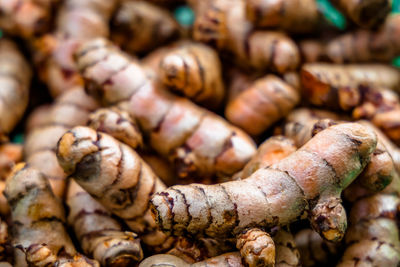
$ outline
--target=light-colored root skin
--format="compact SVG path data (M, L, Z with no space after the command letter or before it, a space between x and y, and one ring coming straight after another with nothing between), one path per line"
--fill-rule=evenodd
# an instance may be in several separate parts
M309 213L310 219L316 230L328 240L337 241L343 237L346 226L346 217L344 209L340 203L340 192L352 182L367 164L376 146L376 134L367 128L355 123L345 123L330 127L319 133L301 148L271 167L258 170L247 179L214 185L206 185L196 184L184 186L174 186L153 196L150 204L153 215L162 231L174 235L184 235L217 237L221 238L237 234L249 227L270 227L287 224L300 218L306 210L307 205L311 209ZM249 199L249 191L252 197Z
M140 261L143 257L143 253L137 235L131 232L122 231L122 227L102 205L94 199L75 182L72 180L69 185L67 203L70 211L68 219L69 223L74 229L81 246L86 255L88 255L99 261L103 266L118 267L129 266Z
M242 258L245 263L250 267L255 267L260 266L271 267L275 266L275 246L274 242L269 234L262 230L253 228L253 229L248 230L238 236L237 244L237 248L240 252Z
M110 136L87 127L76 127L63 135L57 146L57 154L58 160L65 172L69 175L96 200L110 211L123 219L134 232L138 234L143 242L150 247L166 246L166 250L171 244L170 240L163 233L158 230L149 210L149 200L154 193L162 190L166 187L146 163L129 147Z

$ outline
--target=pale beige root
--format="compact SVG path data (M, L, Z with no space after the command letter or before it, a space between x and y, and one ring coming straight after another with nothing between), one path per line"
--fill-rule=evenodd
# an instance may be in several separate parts
M359 265L362 266L398 266L400 262L400 249L399 232L397 224L399 215L400 200L397 195L383 194L378 194L371 197L361 199L354 204L350 212L349 219L350 225L347 233L345 239L347 246L345 251L338 266L343 267ZM399 187L397 187L397 194L399 191Z
M362 27L372 27L382 22L385 18L391 11L391 0L361 0L363 1L355 0L333 0L332 2L339 7L340 10L349 18L358 25Z
M57 15L55 32L44 36L35 41L35 55L39 70L40 77L46 84L49 88L51 94L54 98L72 87L84 85L82 79L77 71L73 56L76 50L83 41L99 37L109 37L109 21L118 1L114 0L102 1L104 0L65 0L59 10Z
M215 109L219 107L225 95L224 84L222 78L222 68L220 60L217 53L211 48L203 44L191 42L187 42L175 48L173 48L161 59L159 66L159 75L162 82L165 86L173 91L180 93L197 103L212 109Z
M75 256L77 253L64 226L66 222L63 206L59 199L53 194L50 185L45 176L35 169L21 163L16 166L7 182L5 195L11 208L12 230L12 244L15 248L15 266L26 266L27 262L33 266L47 266L46 264L56 263L64 257L69 258ZM92 266L99 266L95 264Z
M85 125L89 118L89 114L99 106L95 100L87 95L81 87L72 88L59 96L51 106L38 113L32 115L28 119L28 125L34 125L30 127L26 135L26 140L24 146L25 159L29 165L39 170L48 178L54 193L59 197L63 197L65 193L66 175L58 163L55 153L56 146L59 139L67 130L77 125ZM43 118L38 118L38 116L43 116Z
M328 42L326 48L326 53L330 60L336 63L361 62L390 62L392 59L400 54L400 14L394 14L387 17L384 25L380 29L375 31L369 30L358 30L341 35Z
M234 124L240 127L250 134L254 135L258 135L262 133L274 123L288 114L300 101L300 95L298 91L278 77L274 75L268 75L264 77L256 80L250 85L250 88L246 89L237 95L232 101L228 102L225 110L225 114L228 120Z
M30 81L32 75L30 67L25 59L17 47L12 41L3 38L0 42L0 71L1 75L0 84L1 89L0 94L0 137L8 135L13 129L23 115L28 104Z
M102 108L97 110L89 115L89 120L87 124L89 127L94 129L94 130L106 133L112 136L118 140L128 145L134 149L138 148L143 146L143 140L142 135L135 121L126 111L119 109L115 107L109 108Z
M69 209L68 222L73 228L76 235L85 254L99 261L102 266L131 266L143 258L143 253L140 245L140 241L135 233L131 232L124 232L120 223L111 217L111 213L106 210L101 204L94 199L75 182L71 180L69 185L67 197L67 202Z
M277 128L276 131L277 134L281 134L293 140L294 140L296 147L301 147L312 138L313 129L316 122L322 119L331 119L336 121L340 119L340 116L333 112L323 110L306 108L303 107L292 110L285 119L285 122L281 128Z
M259 70L272 70L280 73L284 73L291 70L295 70L300 62L299 52L297 47L293 41L286 35L280 32L266 31L252 31L251 23L246 18L244 0L217 0L210 2L204 10L197 12L193 30L193 35L194 39L215 46L218 50L234 54L237 62L241 65L247 66Z
M294 0L290 1L280 0L276 1L264 0L248 0L246 3L246 14L248 19L257 27L264 27L275 28L294 33L306 33L315 31L318 27L321 17L316 1L312 0Z
M222 266L231 267L242 267L246 266L242 263L240 255L238 252L231 252L233 253L228 253L208 259L204 261L199 262L192 264L186 262L178 257L171 255L166 254L162 254L154 255L145 259L145 260L140 263L139 267L218 267Z
M243 167L255 152L255 146L252 140L241 130L231 125L217 115L195 105L186 99L177 97L167 92L156 83L149 80L143 68L128 58L119 50L103 39L99 39L84 44L77 56L78 64L82 74L86 81L87 87L92 95L99 97L104 104L109 105L131 101L127 111L136 118L142 129L149 139L150 146L161 155L169 159L176 167L179 176L183 178L188 177L209 177L215 174L219 176L229 176Z
M175 171L173 167L167 160L158 155L154 153L149 153L143 152L145 153L140 153L141 158L150 166L153 171L167 186L171 186L177 183L177 176L175 175Z
M174 186L162 192L156 193L151 200L151 209L158 225L165 232L172 235L178 235L207 236L217 238L227 237L237 234L250 227L259 227L266 228L289 223L295 221L307 212L312 225L326 240L338 241L343 237L346 226L346 216L344 208L341 204L340 193L345 188L357 177L369 161L371 153L376 149L376 134L368 128L356 123L345 123L332 126L314 136L311 140L298 150L269 168L260 169L246 179L214 185L204 185L198 184L183 186Z
M6 32L12 35L20 36L27 39L45 33L50 27L54 9L59 0L0 0L0 27Z
M23 148L21 144L6 143L4 144L0 144L0 214L4 215L8 215L10 210L9 211L9 206L3 192L5 188L6 183L6 179L10 173L15 164L21 161L23 157Z
M303 88L304 97L311 103L318 106L346 110L353 108L360 103L362 96L360 92L362 87L375 88L384 88L391 89L396 91L400 91L400 72L396 69L387 65L375 64L358 65L354 64L350 65L344 65L324 63L309 63L302 66L301 77Z
M298 43L300 53L303 61L306 62L315 62L322 61L326 56L326 46L322 41L313 39L305 39L307 40L303 40Z
M320 266L330 263L332 263L337 256L339 252L339 245L322 239L318 233L311 229L304 229L295 234L295 242L296 246L300 253L300 257L301 265L305 267Z
M275 261L275 267L296 267L301 266L300 259L300 254L295 242L293 234L289 230L281 229L273 236L273 240L275 245L275 251L276 256Z
M255 228L245 231L238 235L237 242L237 248L240 252L241 256L243 260L246 264L246 266L253 267L260 266L271 267L275 266L275 245L270 235L263 230Z
M281 136L272 136L259 145L257 152L253 157L245 166L242 171L234 175L238 177L246 178L259 169L271 166L284 158L288 156L297 150L297 148L292 139Z
M215 257L222 254L232 251L236 250L235 245L236 239L227 239L219 240L210 238L206 238L192 239L185 237L179 237L176 242L173 248L166 253L172 255L179 257L189 263L193 263L205 260L205 259Z
M114 42L124 50L134 54L138 53L140 54L148 52L170 41L178 38L180 34L180 29L179 25L175 20L171 13L166 9L144 1L124 1L118 8L112 21L111 40Z
M379 129L370 122L365 120L361 120L357 122L359 123L374 130L378 138L379 142L381 142L387 150L390 155L392 158L396 168L397 172L399 172L400 174L400 148L396 145Z
M70 176L95 199L110 211L123 219L133 231L139 235L143 243L155 249L168 249L173 240L158 230L154 220L150 215L149 204L150 197L156 192L162 191L166 187L146 163L129 147L110 136L87 127L75 127L62 136L57 147L57 155L59 163L66 173Z

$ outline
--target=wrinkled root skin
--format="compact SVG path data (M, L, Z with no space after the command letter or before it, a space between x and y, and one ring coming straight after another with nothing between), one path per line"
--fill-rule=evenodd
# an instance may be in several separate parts
M246 229L256 227L266 228L290 223L298 219L310 208L309 217L315 230L328 240L337 241L343 237L346 226L346 217L344 209L340 203L340 192L352 182L367 164L376 146L376 136L374 132L367 128L355 123L345 123L330 127L314 136L308 143L298 150L271 167L258 170L246 179L214 185L206 185L196 184L184 186L174 186L153 196L150 205L154 217L161 230L172 235L178 235L207 236L217 238L234 236ZM248 198L251 191L251 200Z
M237 248L240 252L242 258L246 264L250 267L255 267L260 266L271 267L275 266L275 246L274 242L268 233L262 230L258 229L250 229L238 236L237 243Z

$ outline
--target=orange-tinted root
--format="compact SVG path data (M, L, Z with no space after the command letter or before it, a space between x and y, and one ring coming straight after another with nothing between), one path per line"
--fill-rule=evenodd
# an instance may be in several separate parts
M250 267L262 266L269 267L275 266L275 245L270 235L261 229L254 228L241 233L238 237L237 243L237 247L240 252L242 258L246 265Z
M128 103L127 110L131 116L135 117L146 135L152 148L175 164L179 176L183 178L192 176L197 177L209 177L215 174L221 176L229 176L243 167L255 152L255 146L252 140L241 130L231 125L220 117L195 105L186 99L177 97L167 92L156 83L149 80L143 68L131 60L109 42L103 39L99 39L84 44L77 56L78 64L82 74L86 81L89 92L100 98L105 105Z
M70 90L59 96L49 108L45 108L43 112L35 113L28 118L28 125L35 125L28 129L24 146L24 151L27 163L31 166L39 170L49 179L53 192L59 197L63 197L65 193L66 177L64 172L57 162L55 151L58 140L67 130L77 125L85 125L88 121L90 112L97 108L98 106L95 100L87 95L81 87L77 87Z
M154 193L162 190L166 187L159 178L154 174L149 166L129 147L110 136L87 127L76 127L63 135L57 146L57 155L59 163L66 173L74 178L76 182L107 209L123 219L134 232L138 234L143 242L147 245L155 248L164 246L168 248L171 244L171 240L158 230L149 210L149 200Z
M143 257L143 253L140 245L140 241L135 233L129 232L124 232L119 222L112 218L110 213L98 202L95 200L74 181L70 181L67 199L69 210L68 222L73 228L82 248L86 255L92 257L100 262L102 266L118 267L131 266L135 263L140 261Z
M12 35L20 36L28 39L44 33L50 28L52 15L53 15L53 10L58 2L61 2L58 0L9 0L0 2L0 27L6 32Z
M15 44L9 40L5 39L1 39L0 44L0 69L1 73L0 82L1 91L0 106L0 138L9 134L21 118L28 104L30 82L31 76L31 70L27 62Z
M334 0L333 3L338 6L341 11L354 22L358 25L362 27L372 27L382 22L385 18L390 12L391 8L391 0L366 0L362 1L356 0Z
M297 150L293 140L282 136L274 136L269 138L261 144L259 146L256 154L245 166L242 171L234 175L241 178L246 178L259 169L269 167L277 163L284 158L285 158Z
M166 54L160 62L159 73L161 81L166 87L187 97L195 102L213 109L219 107L225 95L221 69L221 63L217 53L211 48L205 45L197 43L183 43Z
M146 53L180 36L180 27L168 10L144 1L124 1L117 10L114 16L112 23L111 40L121 47L123 49L133 54L140 53Z
M394 14L389 16L388 16L384 24L380 29L375 31L369 30L359 30L341 35L328 42L326 48L326 53L330 60L336 63L361 62L389 62L394 58L400 54L400 14Z
M269 75L256 80L248 87L250 88L244 90L228 103L225 110L225 114L228 120L253 135L258 135L262 133L277 121L285 116L297 105L300 100L300 95L298 91L278 77L273 75Z
M193 34L194 39L215 46L218 50L229 53L234 55L238 64L244 66L253 68L257 70L272 70L280 73L284 73L291 70L295 70L300 62L300 58L298 49L294 42L286 35L280 32L266 31L252 31L251 23L247 21L244 0L217 0L211 2L197 14L194 25Z
M367 128L355 123L345 123L332 126L314 136L311 140L298 150L271 167L260 169L246 179L214 185L204 185L196 184L184 186L174 186L162 192L156 193L151 199L151 208L157 223L163 231L172 235L184 235L218 237L227 237L237 234L250 227L270 227L287 224L296 220L304 214L307 204L310 208L309 217L314 228L327 240L337 241L343 237L346 227L346 215L340 199L340 192L350 184L368 163L371 155L376 146L376 137L374 132Z
M305 33L315 31L320 21L320 13L316 1L310 0L294 0L290 1L280 0L276 1L262 0L248 0L246 3L246 14L248 19L257 27L263 27L276 28L293 33Z

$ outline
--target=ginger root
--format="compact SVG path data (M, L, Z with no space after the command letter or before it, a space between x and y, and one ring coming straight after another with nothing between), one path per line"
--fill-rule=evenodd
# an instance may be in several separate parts
M112 21L111 40L124 50L134 54L142 54L150 51L180 36L180 27L168 10L150 3L143 1L124 1L118 8Z
M355 264L377 266L397 266L400 262L400 245L398 223L400 202L399 195L400 189L399 178L398 176L393 181L391 185L382 192L373 196L362 198L355 203L350 211L349 218L350 225L347 233L345 239L347 247L338 266L343 267L354 266Z
M246 14L248 19L257 27L279 28L278 29L293 33L305 33L315 31L321 20L321 16L316 1L312 0L294 0L290 1L280 0L276 1L264 0L246 0Z
M287 224L296 220L305 212L308 212L313 228L328 240L337 241L343 237L346 227L346 215L339 196L341 191L351 183L368 163L371 154L376 148L376 137L373 131L357 123L346 123L332 126L314 136L311 140L298 150L271 167L258 170L246 179L214 185L202 185L198 184L183 186L174 186L162 192L157 193L152 197L150 205L154 217L161 230L172 235L178 235L207 236L217 238L227 237L238 234L249 227L261 227L265 228Z
M0 140L11 132L23 115L28 104L30 81L32 75L30 67L25 59L17 47L12 41L5 39L1 39L0 44L0 67L1 75L0 84L1 88L0 107Z
M100 262L102 266L116 266L120 267L127 266L131 266L135 263L140 261L143 257L143 253L140 245L140 241L135 233L129 232L124 232L121 226L102 205L95 200L75 182L71 180L69 186L67 198L67 202L69 209L68 223L75 228L74 229L82 248L86 255L92 257Z
M321 266L327 264L334 262L335 259L339 253L339 248L338 244L326 241L321 238L320 235L311 229L304 229L295 234L295 243L300 253L301 259L301 265L305 267Z
M228 103L225 110L225 114L228 120L234 124L240 127L250 134L254 135L258 135L262 133L274 123L288 114L300 101L300 95L298 91L278 77L274 75L269 75L256 80L246 89L245 89L229 102Z
M395 57L400 55L400 14L394 14L389 16L388 16L384 24L378 31L368 30L359 30L341 35L328 42L326 46L326 53L330 60L336 63L361 62L389 62Z
M165 86L173 91L180 93L197 103L215 109L219 107L225 95L222 77L221 63L217 53L211 48L203 44L195 43L184 43L175 48L172 48L170 52L167 52L160 62L159 66L159 75L162 82Z
M28 39L44 33L49 29L53 10L60 0L4 0L0 2L0 26L5 32Z
M26 266L27 262L31 266L47 266L51 264L56 264L64 258L70 259L78 255L72 242L64 226L66 222L63 206L59 199L53 194L50 185L45 176L35 169L21 163L16 166L7 182L6 188L4 193L7 199L11 209L12 227L13 238L12 243L15 248L15 266ZM97 262L88 263L81 266L99 266Z
M366 1L352 0L333 0L333 3L338 6L341 11L345 14L354 22L358 25L362 27L371 27L375 26L384 20L386 16L390 13L391 7L391 0L370 0Z
M80 86L69 90L59 96L51 106L37 113L33 113L29 119L27 124L31 126L28 129L24 146L25 159L29 165L41 171L49 181L56 196L63 198L66 188L66 181L67 177L62 169L58 164L55 152L56 146L59 139L67 130L77 125L85 125L89 118L89 113L99 106L94 99L85 94L84 90Z
M73 57L75 51L84 40L89 40L98 37L108 37L109 33L109 20L118 1L114 0L102 1L104 0L65 0L60 8L56 18L56 25L54 33L45 35L35 41L34 45L35 53L35 60L39 68L39 75L49 88L51 94L54 98L71 88L83 85L83 81L78 72Z
M218 116L197 106L185 99L174 96L159 87L160 85L148 79L143 68L131 60L119 50L104 39L98 39L84 44L77 55L77 60L80 71L85 79L89 93L99 98L106 105L126 103L125 107L131 116L136 118L143 132L148 137L150 146L161 155L169 159L176 167L179 176L183 178L191 176L200 177L209 177L215 174L221 176L229 176L242 168L255 152L255 146L252 140L241 130L231 125Z
M283 136L272 136L258 146L257 153L253 157L245 166L239 173L235 174L236 177L246 178L259 169L271 166L284 158L288 156L297 150L297 148L292 139L287 138Z
M231 252L233 253L228 253L218 256L207 259L207 260L191 264L188 263L178 257L171 255L166 254L162 254L154 255L145 259L145 260L140 263L139 267L217 267L221 266L232 267L244 267L239 253L235 252Z
M140 131L136 123L130 116L126 111L120 109L113 107L115 108L104 108L98 109L94 112L89 115L89 120L87 126L97 131L103 132L110 135L120 141L130 146L131 148L135 149L143 146L143 139Z
M292 139L297 147L301 147L312 138L313 129L316 123L321 119L331 119L336 121L340 119L339 115L335 113L329 111L314 109L305 108L301 108L295 109L286 116L285 121L282 127L275 130L276 134L282 134L288 138Z
M216 0L210 2L204 10L198 12L193 28L193 38L198 41L214 45L218 50L234 55L238 64L253 68L257 70L270 70L283 73L296 69L300 61L298 48L290 38L281 32L265 31L252 31L251 23L246 18L246 4L244 0Z
M163 190L165 186L149 167L131 148L108 135L83 126L71 129L62 136L57 146L57 157L60 165L66 173L70 176L97 201L110 211L123 219L132 230L137 233L145 244L155 249L159 245L161 250L169 247L172 240L167 238L162 232L158 230L154 221L150 214L149 205L150 197L156 192Z
M245 231L238 236L237 242L237 246L243 259L247 266L252 267L260 266L271 267L275 266L275 246L274 242L269 234L262 230L257 228L253 228Z
M6 179L11 172L16 163L22 162L23 154L23 149L22 145L18 144L8 143L0 144L0 215L8 215L10 210L9 211L9 206L5 197L3 194L6 184Z

